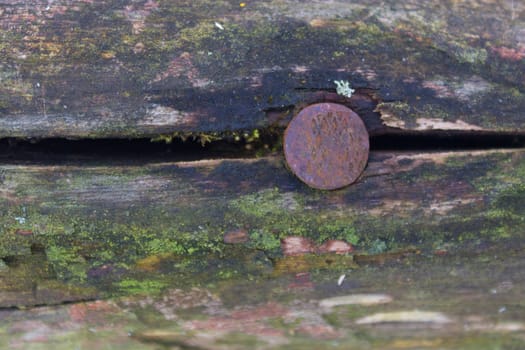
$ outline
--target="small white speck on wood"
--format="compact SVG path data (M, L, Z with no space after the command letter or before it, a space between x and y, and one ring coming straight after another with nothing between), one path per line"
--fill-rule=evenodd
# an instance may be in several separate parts
M393 299L392 297L386 294L352 294L349 295L327 298L320 301L319 306L325 308L329 308L342 305L360 305L367 306L372 305L383 304L391 302Z
M423 323L444 324L452 322L452 320L444 314L440 312L414 310L409 311L402 311L381 313L377 313L357 319L355 323L365 325L369 324L392 323Z
M355 91L355 90L351 88L348 81L344 81L342 80L340 81L334 81L334 82L336 85L336 91L338 95L341 95L350 98Z
M346 276L345 274L344 274L340 276L337 283L338 286L341 286L344 281L344 280Z

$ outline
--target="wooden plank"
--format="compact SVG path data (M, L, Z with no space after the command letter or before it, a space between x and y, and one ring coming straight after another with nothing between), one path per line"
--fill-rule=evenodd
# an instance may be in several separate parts
M369 164L362 179L354 185L338 191L326 192L309 189L286 170L282 157L190 162L119 165L111 164L64 164L60 165L4 164L0 166L1 191L0 196L0 257L9 270L0 269L0 277L7 279L21 274L12 272L16 261L32 261L45 255L48 264L39 263L40 269L25 268L41 275L31 277L37 285L42 278L48 283L50 279L80 283L99 283L97 275L106 269L113 271L147 269L147 265L166 254L182 259L189 256L193 264L206 263L212 254L232 255L232 245L223 243L224 235L235 230L248 239L236 246L244 257L263 250L269 257L281 255L280 239L290 236L304 236L319 244L328 239L342 239L354 243L359 254L374 251L391 251L412 247L428 252L442 247L493 242L521 242L524 233L523 177L525 169L525 150L414 154L410 153L372 153Z
M466 2L442 1L327 1L313 0L301 2L289 0L249 1L242 7L238 1L109 1L59 0L51 2L38 0L24 1L8 0L0 4L0 137L44 138L49 137L143 137L182 132L223 132L235 130L265 128L288 118L306 103L333 99L358 108L371 130L390 127L414 130L427 129L522 130L525 117L525 3L518 1L473 0ZM347 99L336 94L334 80L347 80L356 91L354 97Z

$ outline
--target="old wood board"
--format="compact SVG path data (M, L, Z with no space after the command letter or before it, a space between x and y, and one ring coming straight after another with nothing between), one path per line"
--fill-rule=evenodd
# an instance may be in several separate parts
M372 132L388 127L414 130L443 129L509 131L523 130L525 115L525 4L521 1L329 1L300 1L286 0L258 1L144 1L13 1L0 3L0 137L45 138L153 137L163 134L194 132L220 133L266 128L286 120L305 104L329 99L350 105L364 99L370 102L361 112L367 115L367 125ZM356 90L354 97L347 99L335 94L335 80L348 81Z
M373 153L363 178L350 187L334 192L312 190L295 178L286 168L282 157L173 163L152 163L129 165L80 164L44 165L13 164L0 166L2 186L0 255L9 266L2 277L5 281L0 300L3 306L37 302L21 298L13 290L27 288L27 284L17 284L9 278L22 278L16 272L20 262L31 280L32 271L36 274L35 281L55 279L61 282L78 283L100 287L98 277L107 268L117 274L113 282L118 283L120 276L149 263L155 265L162 256L192 260L196 264L208 264L212 256L250 256L259 251L271 258L281 256L280 239L290 236L304 236L319 244L329 239L342 239L353 243L360 253L392 251L409 247L430 252L459 244L466 247L495 242L523 242L523 172L525 168L525 153L521 150L417 154L411 153ZM247 239L235 245L224 244L224 235L237 230L243 231ZM26 263L35 259L35 253L41 269L27 269Z
M145 342L183 348L280 347L323 348L328 344L350 349L381 348L516 348L525 341L523 263L525 152L521 149L439 152L431 150L372 152L365 172L355 185L333 192L311 190L289 172L278 147L261 157L180 162L135 157L111 161L113 155L75 160L73 152L29 161L2 154L0 168L0 333L1 347L26 347L33 344L93 348L109 345L145 349ZM257 1L7 1L0 3L0 139L87 139L200 137L201 142L224 138L255 138L261 130L280 134L292 116L309 103L329 101L349 106L361 115L371 135L413 135L426 130L494 132L501 136L523 135L525 112L525 4L520 1L307 1L279 0ZM389 293L394 305L376 306L375 311L416 309L442 311L428 314L408 310L409 317L420 317L413 327L363 323L368 312L361 306L324 311L316 300L332 295L355 293ZM281 242L292 236L304 238L317 254L286 255ZM345 240L356 248L350 255L320 254L322 244L333 239ZM356 90L351 98L337 93L335 81L346 81Z

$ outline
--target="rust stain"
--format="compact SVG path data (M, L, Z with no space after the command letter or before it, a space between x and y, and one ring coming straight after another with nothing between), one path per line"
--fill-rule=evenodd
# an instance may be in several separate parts
M249 241L249 237L248 232L245 228L241 228L237 229L231 230L225 233L223 239L224 243L231 244L240 244L245 243Z
M333 103L319 103L304 108L290 123L286 129L284 143L284 153L289 166L296 176L308 185L314 188L328 190L338 189L354 182L361 174L367 163L369 151L369 138L365 125L359 116L347 107Z
M32 230L24 229L17 229L15 232L15 234L22 236L31 236L33 235L33 231Z

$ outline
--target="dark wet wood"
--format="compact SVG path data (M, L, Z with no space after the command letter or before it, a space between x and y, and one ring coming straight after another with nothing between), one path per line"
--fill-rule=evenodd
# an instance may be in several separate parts
M335 100L356 108L372 131L388 126L406 129L449 129L522 130L525 119L525 4L521 1L367 1L248 1L242 8L237 1L100 1L58 0L53 2L8 0L0 3L0 137L141 137L184 132L222 132L234 130L264 128L286 120L306 103ZM354 97L347 99L336 94L334 80L347 80L356 91Z

